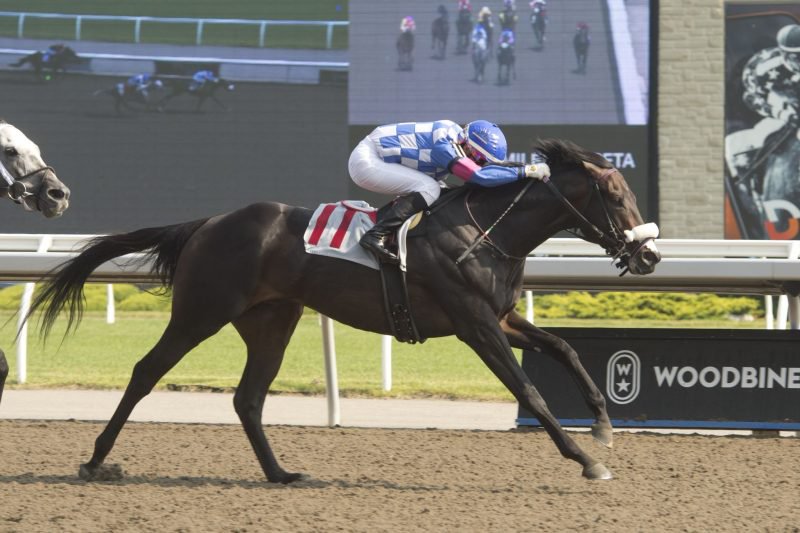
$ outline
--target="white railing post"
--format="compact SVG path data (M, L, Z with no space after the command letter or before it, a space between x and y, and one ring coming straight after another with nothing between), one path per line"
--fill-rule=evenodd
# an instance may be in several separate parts
M326 316L319 314L322 332L325 368L327 401L328 405L328 423L329 427L340 426L340 418L339 395L336 360L335 345L333 329L333 320Z
M24 28L25 14L23 13L22 12L19 16L18 20L17 37L21 39L24 35Z
M263 20L260 24L259 31L259 47L263 48L265 45L265 39L267 26L267 22Z
M199 46L202 44L202 37L204 22L201 18L197 22L196 41L196 45Z
M533 292L529 290L525 291L526 301L526 318L529 323L533 324L534 318Z
M31 305L32 296L35 288L35 283L26 283L23 292L20 304L17 327L18 335L16 352L17 360L17 369L18 383L22 384L26 382L27 376L27 333L28 327L26 319L28 313ZM37 253L42 253L47 251L52 243L52 237L48 235L43 235L40 240L37 249Z
M326 36L326 43L327 49L331 49L332 47L333 27L334 27L332 23L328 23L327 25Z
M115 323L115 302L114 295L113 284L107 284L107 313L106 320L107 324L111 324Z
M142 20L141 17L137 17L134 24L134 42L138 44L140 43L141 35L141 24Z
M77 17L76 15L75 34L75 40L80 42L81 38L81 32L82 18L79 14Z
M764 297L765 307L765 327L768 331L774 329L774 319L773 300L772 295L767 295Z
M392 336L388 335L382 335L382 385L384 391L390 391L392 387Z

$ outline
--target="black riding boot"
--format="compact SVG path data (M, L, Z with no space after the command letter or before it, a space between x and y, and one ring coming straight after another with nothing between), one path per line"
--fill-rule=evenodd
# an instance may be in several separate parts
M399 197L391 204L386 212L370 230L360 238L360 245L375 254L379 261L396 263L400 260L395 254L385 248L386 238L403 224L412 215L427 208L427 203L420 192Z

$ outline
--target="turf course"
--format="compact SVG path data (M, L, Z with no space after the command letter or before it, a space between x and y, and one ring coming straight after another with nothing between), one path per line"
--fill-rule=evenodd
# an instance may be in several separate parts
M231 0L223 2L180 0L116 0L112 2L105 0L81 0L70 2L59 0L1 0L0 11L123 16L143 16L169 18L198 18L266 20L299 20L348 21L347 1L329 0L304 0L300 2L280 2L273 0ZM265 46L272 48L326 48L326 28L322 26L269 26L266 33ZM258 46L259 29L256 25L206 24L203 31L203 44L223 46ZM141 28L141 42L168 44L195 44L196 25L188 23L172 23L144 22ZM134 22L94 21L85 20L81 25L82 40L113 42L133 42ZM72 40L75 36L75 20L29 18L25 22L24 37L59 40ZM17 18L0 16L0 37L17 37ZM333 34L333 48L347 49L347 27L335 27Z

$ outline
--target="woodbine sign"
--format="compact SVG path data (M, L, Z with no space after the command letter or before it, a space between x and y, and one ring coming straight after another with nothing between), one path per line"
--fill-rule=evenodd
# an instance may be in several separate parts
M608 329L555 328L554 333L566 339L578 352L586 369L606 396L610 415L614 424L621 427L688 427L763 429L800 429L800 331L722 330ZM554 415L565 425L583 426L591 423L589 411L578 395L564 393L565 388L574 386L562 366L543 353L524 352L523 368L543 395ZM518 423L522 425L538 425L538 421L525 411L520 409Z

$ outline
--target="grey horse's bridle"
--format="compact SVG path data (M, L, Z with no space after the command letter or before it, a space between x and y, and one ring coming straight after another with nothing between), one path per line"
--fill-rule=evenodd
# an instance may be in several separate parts
M22 180L41 172L49 170L55 174L54 168L46 165L30 172L16 179L7 168L0 161L0 177L2 177L5 184L0 183L0 192L5 191L6 196L16 203L20 204L27 210L32 210L23 200L35 194L28 190L27 186Z

